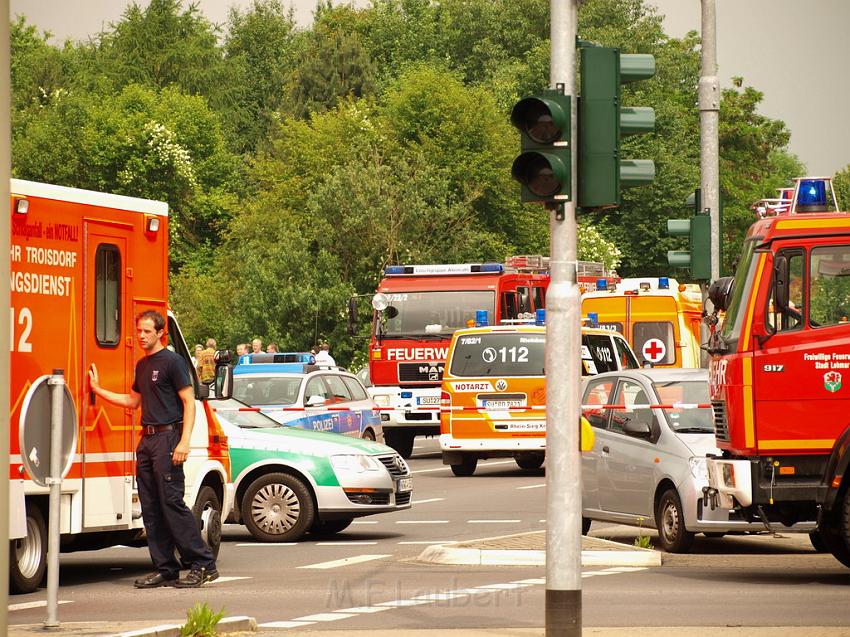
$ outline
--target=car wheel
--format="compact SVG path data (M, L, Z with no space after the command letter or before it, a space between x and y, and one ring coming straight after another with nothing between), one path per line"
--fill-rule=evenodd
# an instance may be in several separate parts
M542 454L527 453L529 454L520 454L515 457L515 461L520 468L524 470L539 470L543 464L545 456Z
M213 488L205 485L200 489L195 503L192 510L197 522L203 539L212 552L214 558L218 557L221 542L222 530L222 507L219 497Z
M660 498L656 512L656 523L658 531L658 537L662 548L671 553L684 553L688 551L694 540L694 533L687 531L684 521L684 514L680 499L675 489L667 489Z
M352 518L324 521L316 519L310 529L310 534L324 537L331 536L344 530L352 524L353 520Z
M477 465L477 458L473 456L464 456L462 462L458 464L451 464L451 469L454 475L460 477L466 477L474 475Z
M373 430L371 428L364 430L361 435L361 438L367 440L375 442L376 438L376 437Z
M583 517L582 518L582 535L587 535L591 527L591 523L592 523L591 519Z
M386 444L395 450L405 459L409 459L412 454L414 439L414 435L408 432L400 431L385 431L385 438Z
M241 505L242 520L252 535L257 539L264 542L276 542L293 541L301 538L313 524L316 514L315 507L310 490L301 480L291 475L282 473L271 473L260 477L248 487Z
M722 538L727 534L724 532L704 532L703 535L708 538L712 538L717 539Z
M26 536L23 538L11 540L9 557L10 575L10 591L14 593L31 593L38 589L46 571L47 543L47 531L44 516L36 505L29 505L26 511Z
M829 548L824 538L822 533L818 530L814 530L809 533L809 537L812 545L814 549L818 552L823 553L829 552Z

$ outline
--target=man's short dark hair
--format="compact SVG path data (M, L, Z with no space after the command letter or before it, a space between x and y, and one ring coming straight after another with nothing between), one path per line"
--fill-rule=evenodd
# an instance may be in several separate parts
M155 331L158 332L164 330L165 326L165 319L162 314L155 310L147 310L139 313L136 317L136 325L140 320L149 319L153 322Z

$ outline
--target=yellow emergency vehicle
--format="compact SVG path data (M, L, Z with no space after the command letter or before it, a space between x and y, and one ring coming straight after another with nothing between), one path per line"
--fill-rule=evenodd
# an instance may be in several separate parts
M702 314L702 297L698 284L680 284L674 279L666 277L625 278L618 283L613 283L601 278L595 291L584 294L582 298L582 316L589 318L592 325L596 321L600 327L615 330L625 337L642 363L647 362L656 367L675 367L700 368L700 334Z
M530 470L539 469L544 462L546 427L546 395L544 370L545 326L520 324L470 328L456 331L450 345L442 381L440 445L444 464L449 464L455 476L469 476L474 473L479 459L498 457L513 457L520 468ZM638 367L637 360L624 338L612 330L582 328L582 376L588 376L607 371ZM586 422L582 428L582 447L592 446L590 426Z

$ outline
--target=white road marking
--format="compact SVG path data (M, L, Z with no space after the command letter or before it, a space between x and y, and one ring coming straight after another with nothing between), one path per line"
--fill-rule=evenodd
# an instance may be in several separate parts
M294 546L298 543L292 542L269 543L263 542L256 542L254 543L238 543L234 546L241 547L273 547L290 546Z
M518 523L522 521L519 519L475 519L466 521L471 524L476 524L499 523Z
M368 520L354 520L351 524L358 525L371 525L378 524L378 521Z
M479 463L479 468L484 467L507 464L514 464L516 461L510 460L505 461L487 462ZM411 471L412 474L416 474L423 473L449 470L451 467L447 465L442 467L422 470Z
M376 604L376 606L397 607L404 607L420 605L426 604L429 602L426 600L405 599L401 600L395 600Z
M520 584L539 585L545 584L546 581L545 578L530 578L532 579L518 580L512 583Z
M356 607L345 609L338 610L334 612L342 613L363 614L367 614L390 610L391 607L387 606L380 607L376 606L368 606L366 607Z
M221 576L212 582L209 582L206 584L204 586L241 580L248 579L252 578L248 576Z
M511 583L507 583L487 585L483 585L475 588L483 589L504 590L511 590L531 586L531 584L522 584L513 582Z
M394 523L399 524L446 524L450 521L446 520L401 520Z
M401 541L396 544L403 545L435 545L437 544L444 545L457 543L459 541L437 540L432 541Z
M329 613L321 613L300 617L293 620L297 622L302 621L311 622L327 622L345 619L355 616L355 614L348 614L331 612Z
M12 604L8 605L8 611L14 611L31 609L33 608L46 607L47 603L46 601L36 601L30 602L16 604ZM73 603L71 600L59 600L57 604L66 604Z
M433 601L454 599L466 595L463 592L455 590L456 591L444 591L421 595L411 598L415 600L424 600Z
M434 502L441 501L445 500L445 498L429 498L431 499L417 500L413 501L412 504L418 504L416 505Z
M421 470L411 471L411 474L415 474L431 472L442 471L448 470L451 468L449 466L445 466L443 467L428 469Z
M319 546L351 546L372 545L376 545L378 541L327 541L323 542L317 542L316 545Z
M258 627L263 628L296 628L313 624L316 622L308 621L273 621L275 622L270 622L259 624L258 623Z
M546 486L545 482L540 484L537 484L518 487L516 488L519 490L542 488Z
M389 554L374 554L372 555L364 555L356 556L320 563L297 567L301 569L328 569L341 567L349 565L391 557Z

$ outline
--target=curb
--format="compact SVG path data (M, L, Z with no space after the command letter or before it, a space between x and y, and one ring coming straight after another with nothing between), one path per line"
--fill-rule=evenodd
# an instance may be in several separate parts
M546 550L512 549L481 549L448 545L432 545L423 550L416 560L422 562L452 565L486 565L545 566L546 558ZM649 549L637 548L624 550L620 544L599 538L594 538L594 543L603 543L612 545L612 550L581 550L581 566L595 566L618 567L622 566L647 567L660 567L662 563L660 552Z
M183 624L167 624L119 633L114 637L180 637L180 629ZM232 632L256 632L258 628L255 618L246 616L234 616L221 619L216 626L217 632L223 633Z

